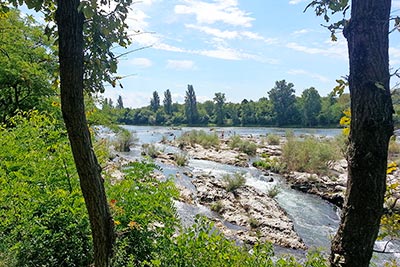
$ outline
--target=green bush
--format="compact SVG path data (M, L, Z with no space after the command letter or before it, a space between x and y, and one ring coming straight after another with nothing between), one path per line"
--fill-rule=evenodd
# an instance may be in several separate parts
M253 156L256 154L257 146L256 144L250 141L246 140L242 140L241 136L235 135L231 137L229 141L229 147L232 149L237 149L241 152L245 153L251 156Z
M223 176L223 179L225 183L225 189L229 192L233 192L239 188L245 185L246 179L242 173L236 173L232 176L228 174L227 174Z
M219 136L215 133L207 133L203 130L191 130L193 131L186 132L181 135L178 139L179 145L181 147L188 145L195 146L193 145L198 144L206 148L211 148L209 147L219 148L220 144Z
M215 212L220 213L224 207L222 201L220 200L217 201L212 203L210 207L211 210Z
M140 266L143 262L152 260L155 254L159 253L170 242L171 236L175 233L178 220L176 216L176 211L173 202L173 198L178 198L179 194L172 180L167 180L162 182L152 177L151 173L158 167L154 163L138 162L134 162L125 167L125 179L111 186L111 182L106 183L112 213L114 220L117 234L116 255L113 260L113 266Z
M280 143L280 137L278 135L272 134L268 134L267 137L267 143L270 145L279 145Z
M142 155L145 155L150 157L151 158L156 158L159 154L160 156L161 151L157 149L157 147L153 144L143 144L142 147Z
M268 191L268 193L267 193L270 198L274 198L280 193L280 189L279 186L275 185L270 189Z
M2 266L89 266L93 259L89 223L83 198L81 194L79 183L66 132L61 123L51 116L35 111L21 113L12 118L13 128L0 128L0 234L0 262Z
M283 147L282 152L282 160L289 171L295 171L315 173L319 174L324 173L328 170L328 163L332 161L337 160L341 157L340 147L334 142L336 141L330 139L320 140L315 137L305 137L304 140L298 139L294 137L289 137Z
M114 142L114 146L116 151L123 152L129 152L130 150L130 146L134 144L134 143L138 141L138 138L131 133L130 131L123 128L118 128L117 132L116 133L116 138Z
M184 154L180 153L182 154L175 154L175 160L178 166L186 166L188 162L188 157Z
M280 173L284 170L285 166L284 165L279 159L275 158L271 158L267 155L264 155L261 160L255 161L254 161L252 165L257 168L263 170L268 170L275 173Z

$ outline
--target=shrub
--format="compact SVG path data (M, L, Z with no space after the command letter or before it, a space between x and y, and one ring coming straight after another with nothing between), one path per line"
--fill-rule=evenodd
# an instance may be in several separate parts
M222 201L220 200L217 201L212 203L210 207L211 210L215 212L220 213L224 206L223 205Z
M400 153L400 143L397 142L395 136L392 136L390 139L388 153L389 151L389 159L390 157L393 161L394 160L399 157Z
M175 160L178 166L186 166L188 162L188 157L184 154L180 153L182 154L175 154Z
M145 162L134 162L125 167L125 179L119 181L115 184L111 185L111 181L108 181L106 185L110 201L110 206L114 220L117 234L116 247L116 254L113 260L113 266L141 266L144 262L153 260L151 259L167 246L178 225L173 199L178 198L179 194L172 180L160 181L153 178L151 174L155 168L159 168L154 164Z
M250 141L246 140L242 140L240 136L236 135L235 135L231 137L229 141L229 147L232 149L237 149L241 152L245 153L251 156L255 155L256 154L257 146L256 144Z
M268 134L267 137L267 143L270 145L279 145L280 143L280 137L278 135L272 134Z
M228 174L227 174L223 176L223 180L225 181L225 189L229 192L233 192L244 185L246 181L246 179L242 173L236 173L232 176Z
M188 145L195 146L193 145L198 144L204 147L204 148L208 148L212 147L219 148L220 144L220 141L218 136L216 133L212 133L208 134L203 130L191 130L193 131L186 132L181 135L178 139L179 145L181 147Z
M260 222L255 218L254 217L250 217L248 221L249 224L252 229L258 228L260 226Z
M289 171L299 171L315 173L319 174L327 172L329 162L339 159L341 155L340 149L334 141L328 140L321 141L314 137L307 137L303 140L297 139L293 137L289 137L283 147L282 152L282 160Z
M280 189L279 186L275 185L267 191L269 192L267 193L270 198L274 198L280 193Z
M265 157L265 156L261 159L253 162L253 166L259 169L264 170L268 170L275 173L281 173L284 169L285 167L283 163L282 164L278 158L271 158L268 156Z
M117 132L116 133L116 138L114 142L114 146L116 151L123 152L129 152L130 150L130 146L137 142L138 138L133 135L130 131L123 128L118 128Z
M0 220L0 263L4 266L89 266L93 259L89 222L76 171L65 129L58 120L48 115L34 111L19 114L11 119L14 124L13 128L5 129L0 126Z
M145 155L150 157L151 158L156 158L159 154L160 156L161 151L157 149L157 147L153 144L143 144L142 147L142 155Z

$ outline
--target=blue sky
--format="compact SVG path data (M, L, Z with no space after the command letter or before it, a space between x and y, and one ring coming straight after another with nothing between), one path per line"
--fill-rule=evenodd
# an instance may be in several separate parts
M311 9L304 13L304 9L311 0L142 0L132 6L128 19L133 36L133 42L127 51L146 46L152 46L130 54L122 58L119 64L119 74L129 76L122 81L124 89L107 87L104 97L111 97L114 101L121 94L125 106L134 108L148 105L153 92L157 90L162 100L165 89L170 89L174 102L183 103L187 85L192 83L199 102L213 98L216 92L225 93L227 101L239 102L244 99L255 100L267 96L267 92L274 86L275 81L284 79L295 84L296 95L300 95L303 90L312 86L316 88L322 96L326 96L336 84L335 80L348 74L347 43L339 32L337 42L330 42L330 32L320 25L324 23L322 17L316 17ZM398 68L400 64L400 32L391 33L390 60L392 68ZM393 0L392 9L394 14L399 15L400 0ZM393 85L397 82L392 78ZM133 32L140 31L140 35Z

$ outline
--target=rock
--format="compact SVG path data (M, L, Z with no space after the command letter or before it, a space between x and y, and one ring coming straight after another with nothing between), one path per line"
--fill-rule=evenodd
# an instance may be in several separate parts
M281 246L297 249L306 249L305 245L301 239L294 230L293 222L288 217L286 213L275 201L266 194L252 187L244 185L233 192L227 192L223 181L215 177L203 174L192 181L197 189L197 197L202 205L213 206L216 202L221 207L219 212L223 220L240 227L240 230L235 231L231 229L227 230L226 227L218 227L222 232L228 236L235 232L236 239L237 238L245 243L253 244L258 241L268 241Z

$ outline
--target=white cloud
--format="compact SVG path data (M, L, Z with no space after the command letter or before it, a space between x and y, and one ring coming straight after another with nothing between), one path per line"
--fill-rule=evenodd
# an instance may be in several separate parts
M291 42L286 44L286 47L296 51L303 52L309 54L318 54L326 56L328 56L336 58L346 59L348 58L347 49L347 44L345 38L341 38L337 40L339 41L334 42L330 41L331 40L324 42L322 45L324 46L316 47L311 47L302 45L295 42Z
M220 39L221 41L227 39L246 39L263 41L268 44L278 43L277 42L277 40L273 38L265 38L257 33L249 31L233 31L225 30L223 31L219 29L206 26L202 26L191 24L185 24L185 27L190 29L194 29L215 37Z
M290 0L289 3L289 4L294 5L304 2L306 1L304 0Z
M295 31L291 34L294 35L303 35L308 33L312 31L309 29L302 29L300 30Z
M175 6L174 10L176 14L180 14L195 15L198 23L203 24L213 24L217 22L222 22L230 25L246 27L251 27L251 22L255 19L249 16L250 14L241 10L238 6L238 0L214 0L214 2L208 2L196 0L183 0L184 4Z
M233 39L238 38L239 34L237 31L227 31L229 30L222 31L218 29L209 27L207 26L200 26L192 24L185 24L185 26L186 28L198 30L207 34L212 35L219 38L226 39Z
M146 58L134 58L134 59L127 61L131 64L142 68L147 68L152 66L153 65L151 60L150 60Z
M168 60L167 63L167 68L181 70L187 70L194 69L195 67L195 65L193 61L189 60Z
M287 73L291 75L299 75L311 77L312 79L316 79L320 81L321 82L326 83L330 82L330 79L322 75L314 73L301 69L291 69L293 70L289 70Z
M396 0L393 0L392 3L392 9L395 8L397 9L400 8L400 1Z

